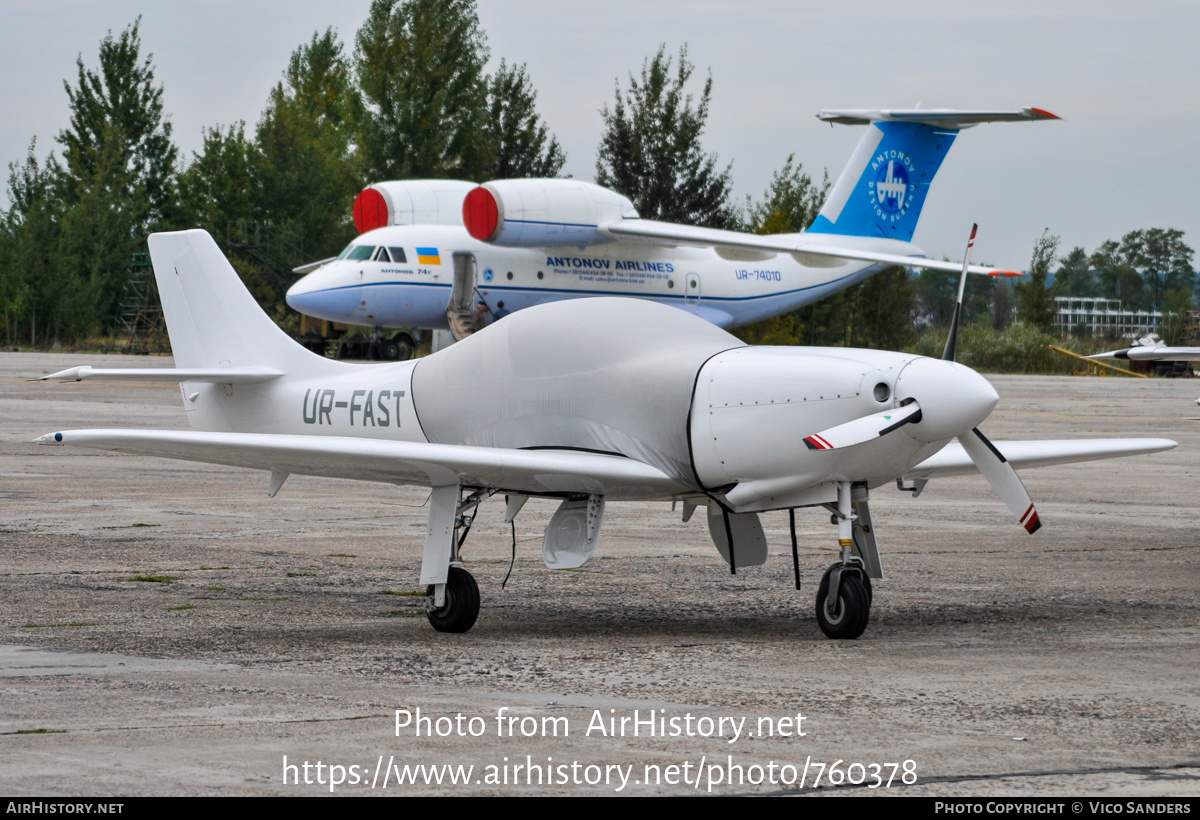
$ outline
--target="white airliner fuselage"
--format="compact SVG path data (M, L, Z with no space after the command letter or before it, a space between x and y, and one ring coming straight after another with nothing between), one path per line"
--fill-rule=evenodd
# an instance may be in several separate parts
M379 227L356 238L339 259L326 264L295 284L287 294L288 303L296 310L321 319L369 326L447 328L446 306L457 301L472 309L482 309L487 320L541 303L597 295L638 297L678 307L721 327L736 327L791 311L862 280L886 266L851 260L829 259L824 267L802 265L790 254L778 254L762 261L731 261L712 249L619 242L584 247L532 248L502 247L475 240L461 227L429 225ZM919 256L921 251L909 243L886 239L840 238L879 253ZM785 237L799 244L829 240L818 235L795 234Z

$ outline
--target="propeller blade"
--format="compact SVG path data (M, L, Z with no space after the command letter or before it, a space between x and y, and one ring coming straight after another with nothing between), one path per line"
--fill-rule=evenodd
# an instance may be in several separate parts
M968 432L959 436L960 443L976 467L1018 519L1020 524L1031 534L1042 526L1032 500L1015 471L1005 458L976 427Z
M964 255L963 268L958 288L957 297L951 324L942 357L946 361L955 361L958 329L960 321L961 311L971 252L975 241L977 230L977 224L973 224L971 232Z
M887 434L907 424L919 422L921 418L921 408L915 401L905 406L862 417L806 437L804 441L809 450L827 450L847 447L863 443Z

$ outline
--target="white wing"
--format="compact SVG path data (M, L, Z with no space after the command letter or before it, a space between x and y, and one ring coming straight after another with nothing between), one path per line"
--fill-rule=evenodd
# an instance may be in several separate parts
M809 234L755 235L723 230L685 226L642 219L628 219L607 222L597 227L600 232L620 240L714 248L718 251L769 254L792 253L800 263L810 267L829 267L841 264L840 260L864 261L878 264L916 267L960 273L963 264L928 259L923 257L872 250L868 247L854 248L850 244L864 244L861 237L836 237L824 234ZM972 264L968 269L970 273L990 275L1021 276L1019 272L1005 271ZM866 244L891 243L898 247L912 248L910 244L889 240L867 240ZM820 240L845 241L845 245L823 244Z
M1176 441L1154 438L1137 439L1106 439L991 442L1015 469L1031 468L1144 454L1171 449L1177 446ZM952 443L905 473L906 479L922 479L969 474L979 472L960 444Z
M212 368L94 368L90 366L78 366L40 377L41 380L62 380L66 381L103 380L165 382L180 382L191 381L224 384L250 384L266 382L281 377L283 371L266 367L245 367L218 369Z
M661 498L689 490L653 466L620 456L564 450L526 450L378 440L348 437L146 430L94 429L63 431L38 438L38 444L71 445L122 452L266 470L285 476L290 473L428 486L458 483L530 494L588 493L604 495L610 499Z
M1137 346L1125 349L1090 355L1086 357L1094 359L1105 358L1127 359L1133 361L1200 361L1200 348L1190 347L1171 347L1159 345L1160 346Z

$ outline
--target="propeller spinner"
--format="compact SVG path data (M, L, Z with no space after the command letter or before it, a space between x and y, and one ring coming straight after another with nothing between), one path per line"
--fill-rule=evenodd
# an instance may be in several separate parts
M896 397L902 406L841 424L806 437L804 441L809 450L830 450L861 444L904 428L907 434L921 441L934 442L956 437L976 467L1029 533L1042 527L1035 506L1014 469L977 427L993 410L998 400L996 392L984 378L971 369L955 363L956 344L969 258L976 237L977 225L973 225L966 251L954 313L942 360L918 358L906 365L897 382Z

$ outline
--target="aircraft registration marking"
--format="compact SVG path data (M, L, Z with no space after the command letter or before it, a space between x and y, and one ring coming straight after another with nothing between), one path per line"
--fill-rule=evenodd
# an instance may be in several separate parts
M334 410L345 410L346 414L338 413L337 417L348 416L349 426L401 427L401 401L406 395L406 390L372 390L358 389L351 391L349 399L337 400L337 389L314 389L309 388L305 392L303 403L303 419L306 424L333 425Z

